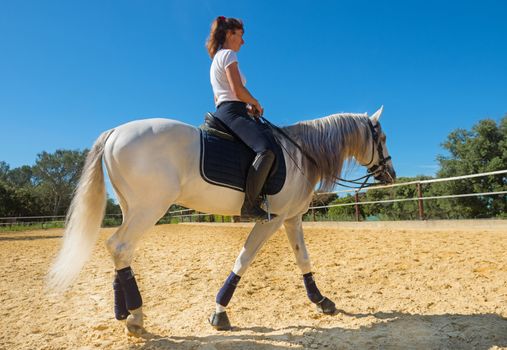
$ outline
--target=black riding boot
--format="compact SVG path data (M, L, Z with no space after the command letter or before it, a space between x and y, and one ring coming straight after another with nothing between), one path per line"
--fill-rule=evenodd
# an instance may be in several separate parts
M263 187L272 167L275 157L274 152L267 150L257 154L251 166L250 166L246 181L245 201L241 209L241 217L245 219L264 220L268 219L268 214L260 207L261 203L260 195ZM271 218L273 218L277 215L271 214Z

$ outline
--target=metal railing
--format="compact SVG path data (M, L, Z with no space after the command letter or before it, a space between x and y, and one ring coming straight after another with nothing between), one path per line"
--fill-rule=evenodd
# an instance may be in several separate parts
M64 227L66 215L52 215L50 216L30 216L8 217L0 217L0 229L6 229L14 227L25 227L38 228L45 229L49 227ZM104 218L106 220L112 218L121 218L122 214L106 214Z
M424 197L422 194L422 185L431 183L460 180L478 177L498 175L503 174L507 174L507 170L500 170L497 171L459 176L444 178L440 178L414 181L368 187L361 190L357 190L353 189L330 192L315 193L318 195L328 195L344 193L354 193L354 203L347 203L333 204L321 206L313 206L309 208L315 222L315 210L318 209L348 206L354 205L356 221L360 221L360 213L359 206L361 205L374 204L382 204L411 201L418 201L418 212L420 220L424 220L424 200L444 199L480 196L507 195L507 191L496 191L477 193L472 193L448 195L432 196ZM372 201L360 201L359 194L361 192L366 192L370 190L386 189L403 186L409 186L412 185L416 185L417 189L417 197Z

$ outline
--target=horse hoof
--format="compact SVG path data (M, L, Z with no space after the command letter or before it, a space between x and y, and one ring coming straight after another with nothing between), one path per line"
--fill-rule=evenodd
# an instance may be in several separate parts
M219 313L215 312L211 315L208 321L216 330L222 331L227 330L231 330L232 328L228 317L226 312L224 311Z
M127 334L132 336L139 337L143 336L144 333L146 333L145 329L141 326L127 323L126 325L126 329L125 330Z
M142 336L145 331L143 325L143 314L141 308L131 311L131 314L127 316L126 323L126 330L129 335L138 336Z
M324 297L324 299L320 302L316 304L317 310L322 313L328 315L334 315L337 311L335 304L331 300L326 297Z

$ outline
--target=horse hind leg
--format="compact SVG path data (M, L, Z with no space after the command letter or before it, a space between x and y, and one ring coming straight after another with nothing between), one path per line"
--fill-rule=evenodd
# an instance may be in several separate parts
M303 276L304 283L308 298L315 304L318 311L322 313L331 315L337 312L334 302L322 295L316 284L315 280L311 271L311 264L308 252L305 243L302 225L302 217L300 214L299 216L286 220L284 224L289 242L295 255L297 264L300 269Z
M123 223L119 228L107 241L106 245L113 259L115 270L115 278L113 285L115 300L115 317L120 320L126 319L126 324L128 332L134 335L141 335L144 331L143 325L142 298L131 265L135 249L144 232L156 224L157 221L162 217L170 204L164 205L140 207L130 207L125 215Z

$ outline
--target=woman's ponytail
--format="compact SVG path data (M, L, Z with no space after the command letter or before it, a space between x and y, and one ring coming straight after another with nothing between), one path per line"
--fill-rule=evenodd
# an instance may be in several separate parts
M228 30L244 30L242 21L238 19L232 18L227 18L223 16L219 16L212 22L211 27L210 33L206 42L206 47L208 51L209 55L212 59L225 42L226 36Z

